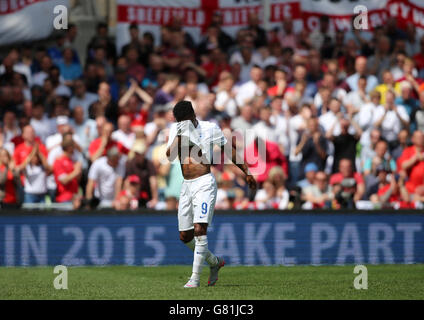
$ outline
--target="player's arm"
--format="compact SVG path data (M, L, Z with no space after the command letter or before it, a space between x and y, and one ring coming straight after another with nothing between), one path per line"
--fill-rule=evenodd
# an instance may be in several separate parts
M246 176L245 179L247 183L252 190L256 189L256 182L255 178L251 175L248 167L243 160L238 156L235 144L232 144L231 149L231 156L230 154L226 154L238 168L244 172ZM225 153L229 151L226 150L229 148L225 148L225 144L224 146L221 146L221 150Z

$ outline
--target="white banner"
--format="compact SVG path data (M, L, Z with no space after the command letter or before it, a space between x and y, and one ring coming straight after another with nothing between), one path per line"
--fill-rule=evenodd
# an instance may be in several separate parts
M128 25L133 22L138 23L142 32L148 31L153 32L157 45L160 40L160 26L168 24L174 15L182 16L185 29L193 38L198 43L209 22L214 11L220 11L223 17L223 30L234 37L239 29L247 25L249 12L257 12L261 21L264 17L264 6L267 1L259 0L118 0L118 8L117 44L119 49L129 41ZM351 19L359 5L366 9L366 14L369 29L383 25L390 16L396 17L400 28L404 28L405 23L411 22L420 30L424 30L424 0L268 0L269 6L269 28L280 27L283 18L292 18L295 23L295 31L305 27L309 32L319 27L319 17L326 14L330 20L330 30L351 30Z
M368 19L370 29L383 25L388 16L387 5L388 0L337 0L302 0L301 5L304 27L309 30L313 30L319 27L319 16L326 15L330 18L330 30L351 30L351 18L354 14L354 8L360 5L367 9Z
M18 42L31 41L45 38L49 36L54 29L53 22L56 16L54 12L55 5L63 5L69 8L69 0L0 0L0 45L4 45Z
M257 12L261 20L263 19L262 4L263 0L117 0L117 17L118 21L117 30L117 46L119 50L130 41L128 29L130 24L136 22L140 27L141 32L152 31L158 45L160 38L160 27L171 22L172 16L178 16L182 17L186 31L193 37L194 41L199 42L203 33L210 22L212 15L215 11L219 11L223 16L223 30L234 37L240 28L247 25L247 21L249 12ZM279 26L284 18L300 19L300 4L299 0L270 0L270 15L269 19L271 27Z
M199 40L205 21L205 13L201 8L202 0L117 0L117 18L118 22L117 27L116 38L117 46L119 51L125 44L129 43L130 38L128 29L131 23L137 23L140 27L141 32L151 32L155 38L156 44L158 44L160 39L160 26L169 24L174 16L182 17L184 24L184 30L190 34L196 42Z

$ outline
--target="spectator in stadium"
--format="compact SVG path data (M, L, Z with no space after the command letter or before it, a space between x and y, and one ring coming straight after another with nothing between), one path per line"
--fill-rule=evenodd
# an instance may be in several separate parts
M81 151L85 154L88 150L90 143L97 137L96 122L95 120L83 117L85 113L83 106L76 106L72 112L72 118L70 121L70 125L77 138L80 143Z
M270 87L267 91L268 96L273 97L278 96L283 97L286 90L288 86L288 76L287 71L284 67L280 67L274 71L273 79L274 85Z
M77 106L81 106L83 108L84 112L84 119L88 119L89 115L89 111L90 105L97 101L98 99L98 95L87 91L86 85L82 79L78 79L76 80L75 80L73 88L74 88L74 93L70 100L69 105L70 111L74 110Z
M0 204L2 208L17 207L19 203L19 199L18 195L21 184L19 170L16 170L15 164L8 151L4 148L0 148Z
M375 50L374 55L370 56L367 62L367 68L369 73L376 76L378 79L382 79L383 71L389 69L391 62L392 58L390 54L391 45L390 40L387 36L383 36L378 39Z
M284 18L282 22L282 29L280 29L277 36L280 43L281 47L287 48L287 47L292 49L294 50L297 48L298 36L299 35L294 32L293 20L290 18Z
M330 46L328 45L332 44L335 36L333 31L330 28L330 20L329 16L325 15L321 15L319 19L319 28L314 29L314 31L310 33L307 40L309 44L317 50L321 50L325 45Z
M358 89L358 81L360 77L361 76L365 76L367 77L367 81L366 92L369 93L378 85L378 81L377 77L371 74L368 74L367 65L367 58L363 56L360 56L356 58L355 63L355 70L356 72L347 78L346 81L347 84L352 91L357 91Z
M34 74L32 78L33 78L32 83L34 85L43 86L45 80L48 78L50 69L53 65L52 59L47 55L43 54L42 58L40 60L40 70Z
M395 80L396 81L401 78L402 78L403 74L403 70L406 57L406 55L404 51L397 52L393 51L393 55L395 56L395 61L392 62L392 66L390 69L391 73L392 73Z
M414 208L417 201L419 202L422 201L422 194L417 193L413 195L409 194L409 193L405 186L405 181L406 177L403 173L401 174L395 174L393 173L389 176L382 172L380 172L381 177L380 178L381 182L378 189L377 193L371 196L370 199L374 204L376 208L389 207L397 209L407 209Z
M64 59L63 51L65 47L64 48L66 37L66 36L64 32L60 32L60 33L56 35L55 44L49 48L48 48L47 52L49 56L52 60L55 65L59 65Z
M127 115L121 115L118 119L118 130L114 131L112 134L111 138L118 143L128 150L126 153L131 149L134 143L135 139L135 133L132 131L131 126L131 118Z
M395 81L392 74L390 70L385 70L382 75L382 83L375 87L375 91L379 92L380 94L380 103L378 104L385 105L386 101L386 95L387 91L392 90L396 93L397 96L400 95L401 90L400 89L400 82L395 82Z
M2 129L3 137L3 143L12 142L14 138L19 136L21 135L21 131L18 125L17 119L15 113L11 111L6 111L3 116L3 125Z
M347 208L355 208L355 203L361 200L365 192L365 184L362 175L358 172L354 172L352 163L350 159L341 159L339 163L339 172L333 174L330 179L330 184L333 188L333 190L338 207Z
M403 67L403 76L395 80L398 82L408 81L413 88L414 89L413 93L413 97L416 98L418 97L417 94L420 90L420 86L423 82L423 80L418 77L418 73L416 69L415 68L415 61L409 58L406 58Z
M224 71L219 76L219 82L217 87L216 98L214 105L215 109L220 112L225 112L232 117L238 116L238 108L237 103L235 99L236 93L234 89L234 80L230 72Z
M217 10L213 13L211 21L211 25L215 26L218 30L218 41L220 48L224 51L225 51L230 48L230 47L233 43L233 41L232 37L225 32L222 28L223 22L223 14L219 11Z
M313 184L315 179L315 176L318 171L318 168L316 164L314 163L307 163L305 166L304 172L305 178L301 180L297 183L297 186L303 190L305 188Z
M45 109L43 100L38 100L33 103L32 112L32 116L30 121L30 125L32 126L34 130L36 135L41 139L41 141L45 143L48 137L57 129L53 127L51 119L48 118Z
M358 90L352 91L348 93L345 97L343 101L343 105L348 109L352 109L354 113L355 113L359 112L362 106L365 105L370 102L370 98L367 92L366 91L367 80L366 76L360 76L358 82Z
M17 61L17 56L16 51L12 50L3 60L1 65L0 66L0 84L1 86L5 86L9 85L10 86L13 81L14 78L17 77L25 78L24 82L28 83L28 78L24 75L22 70L17 71L19 70L15 66L15 65Z
M212 90L218 85L218 83L221 79L221 75L226 72L231 72L231 68L227 60L226 54L219 48L211 49L211 50L208 56L208 61L202 64L202 68L205 72L206 82ZM232 81L235 81L234 77Z
M260 111L259 117L260 121L253 126L252 129L255 135L265 141L269 141L274 143L278 143L279 139L279 134L276 125L271 122L272 110L270 106L264 106Z
M61 145L63 152L63 154L55 160L52 169L57 187L56 197L55 201L61 203L72 203L73 199L78 193L78 181L80 180L82 172L82 162L76 162L72 160L75 147L72 135L65 135L62 141Z
M347 109L353 116L353 118L360 128L362 133L360 139L361 148L367 148L370 144L370 133L374 128L373 124L374 124L373 118L376 107L379 105L380 97L380 93L374 90L370 94L370 101L359 108L359 111L353 108L347 107Z
M156 172L155 168L153 164L150 160L146 158L146 147L140 144L134 146L132 150L135 156L127 161L125 171L126 177L133 175L139 176L141 182L140 187L140 193L139 206L144 207L155 208L159 200L158 193L157 183Z
M116 104L122 96L122 92L125 92L131 85L130 81L133 80L135 83L136 81L128 76L127 71L128 68L126 60L123 56L117 62L114 72L114 77L109 81L110 87L110 92L113 100Z
M50 135L46 140L46 145L47 149L49 152L58 146L60 146L62 141L63 135L63 134L68 133L73 133L72 128L69 124L69 118L66 116L57 116L56 119L57 129L54 134ZM75 143L75 146L77 150L81 151L81 142L79 141L79 137L75 134L73 134L73 139Z
M117 147L112 147L107 151L106 156L101 157L94 161L88 172L88 179L86 191L86 199L88 203L91 203L94 197L98 199L100 208L112 207L114 201L122 190L123 181L125 174L125 157L122 157Z
M262 95L262 92L260 88L259 84L263 77L263 73L261 68L257 65L253 65L251 69L249 79L246 79L245 83L239 87L235 98L238 105L241 106L251 102L254 97Z
M265 31L261 26L260 28L260 22L259 17L257 13L252 11L248 13L248 27L246 28L248 32L251 36L253 36L255 47L258 48L262 47L267 45L267 35Z
M334 195L331 187L328 183L328 178L325 172L319 170L314 176L313 183L303 188L302 189L302 200L306 202L302 206L303 209L310 209L325 208L327 209L332 208L332 202L334 199Z
M153 102L154 105L163 105L168 103L172 101L173 99L173 94L179 83L179 77L176 75L171 74L166 77L166 81L156 93Z
M224 169L224 171L218 175L217 184L218 188L217 192L215 209L216 208L219 210L228 210L232 208L234 199L235 198L234 189L235 186L232 173L229 171Z
M364 169L364 176L374 173L378 165L382 164L386 167L390 168L391 171L396 171L396 163L391 157L388 151L388 145L386 141L380 139L375 146L375 156L371 158L366 159L363 169Z
M339 161L342 159L350 159L353 166L354 170L356 170L355 159L356 161L356 146L362 134L362 130L353 118L351 112L349 115L349 119L343 118L343 116L340 112L338 115L341 131L339 135L335 136L333 132L337 122L334 123L332 127L327 133L327 139L331 141L334 146L333 165L332 172L336 172L339 167ZM354 134L349 134L349 129L351 125L356 129Z
M21 166L24 178L24 203L44 203L47 192L47 176L51 173L51 168L47 162L47 159L39 149L36 144L30 155L29 155Z
M315 83L307 81L307 68L303 65L301 64L297 64L294 68L293 75L293 80L289 85L290 88L295 88L297 83L304 83L306 80L306 87L304 92L304 96L308 98L310 98L314 97L317 91L317 86Z
M140 54L137 47L134 47L130 46L127 51L125 56L127 60L128 65L127 74L130 77L134 79L139 83L141 83L146 72L146 71L143 65L139 62L140 60Z
M388 151L388 145L386 141L380 140L375 147L375 155L371 158L366 159L363 168L364 172L363 173L365 179L366 189L366 194L369 198L372 194L377 193L378 187L381 182L379 174L380 171L384 171L385 173L396 172L396 163L391 157Z
M69 48L64 48L63 53L63 61L61 61L58 65L61 75L64 79L67 84L72 85L74 80L78 79L81 75L82 74L82 70L81 65L74 60L74 53L72 49L68 47Z
M424 131L424 90L422 90L419 94L419 100L418 107L413 114L412 117L413 118L415 123L416 123L416 129L422 131Z
M129 115L131 121L131 125L145 125L148 119L149 114L153 101L152 97L145 91L141 89L137 82L133 79L130 80L131 85L125 92L119 100L118 105L121 114Z
M410 135L408 130L404 129L400 131L398 135L398 146L394 149L391 151L391 155L394 161L397 161L405 149L406 148L409 146L410 140Z
M332 74L328 72L324 74L323 78L320 82L320 87L323 87L328 89L332 98L334 98L340 101L341 103L346 97L346 91L345 89L341 87L337 87L336 78L333 74ZM320 106L323 104L321 94L319 90L315 95L314 98L314 103L316 106ZM326 110L321 108L321 113L324 114Z
M96 27L96 34L92 38L89 43L87 47L87 58L90 59L94 55L93 51L96 46L101 46L106 49L107 54L107 58L112 60L116 58L116 46L114 42L108 35L109 33L108 24L104 22L99 22Z
M89 158L92 163L101 157L105 156L108 150L117 145L117 144L112 138L112 136L114 129L113 123L107 122L98 127L99 133L99 137L93 140L90 144L89 149L88 147Z
M341 133L341 130L339 121L341 117L343 117L340 100L336 98L331 98L329 105L329 110L321 115L318 120L319 121L319 125L323 128L326 135L330 137L330 134L337 136Z
M98 101L91 104L89 108L89 117L94 119L100 116L105 116L111 123L116 123L118 112L118 108L116 104L112 99L110 91L110 85L106 82L101 82L98 87L98 91L97 93L98 97Z
M130 39L129 43L128 43L122 47L121 54L124 56L126 56L129 49L133 48L137 49L139 56L141 56L143 50L142 49L142 43L140 39L140 35L139 28L137 23L131 23L128 28Z
M56 65L53 65L49 70L48 77L44 82L44 86L47 80L49 80L51 84L52 90L56 96L63 96L69 98L70 98L72 93L70 88L66 85L66 83L61 75L60 70Z
M123 188L116 198L113 203L113 208L117 210L133 210L138 209L139 204L138 203L139 191L140 185L140 181L139 177L135 175L132 175L126 178L123 184Z
M381 131L375 128L370 131L369 137L371 138L367 139L367 144L362 143L361 147L360 156L360 167L362 171L366 160L369 158L373 158L375 154L375 147L377 143L381 140Z
M302 154L302 167L304 172L305 164L311 163L315 163L319 170L324 170L326 161L328 154L327 152L328 148L328 142L324 135L321 132L317 118L310 118L307 123L307 129L303 131L295 150L295 155Z
M284 185L284 178L285 174L280 167L275 167L270 170L268 179L263 182L261 190L260 188L255 196L255 203L256 209L278 209L283 210L288 208L289 200L289 194Z
M147 123L144 127L144 131L146 138L146 142L148 146L154 145L156 143L158 136L161 131L167 127L167 125L173 121L172 107L169 103L165 105L158 105L154 107L155 111L153 115L153 120ZM199 113L196 114L199 116Z
M29 125L28 125L23 128L22 135L23 142L16 146L13 156L14 161L16 166L19 168L29 156L36 145L42 154L46 157L48 153L46 147L41 143L40 139L35 136L35 132L33 128Z
M246 130L252 128L255 122L252 105L251 107L250 103L245 105L239 108L240 112L240 115L234 118L231 123L231 126L233 130Z
M412 96L413 90L413 89L411 85L408 81L402 81L400 84L401 94L395 100L395 104L398 105L402 105L405 109L410 119L409 128L409 129L411 133L415 131L416 127L415 117L413 116L419 107L419 101Z
M395 93L389 90L386 94L386 104L383 106L381 105L376 108L373 116L374 120L374 126L382 131L382 136L389 144L390 149L395 148L397 143L396 139L401 129L405 128L409 129L409 117L404 107L400 105L395 105Z
M64 131L63 129L63 134L59 141L63 141L66 136L71 136L74 141L74 147L71 158L73 162L81 162L83 167L83 171L81 175L81 179L79 180L82 184L82 186L85 186L85 170L87 166L87 163L83 155L77 147L77 144L74 139L75 135L71 131L69 125ZM62 156L64 152L61 143L52 148L48 153L47 162L50 167L53 167L55 161ZM55 180L54 176L55 175L51 174L47 176L47 191L49 196L52 201L55 199L57 186Z
M405 174L408 178L405 184L406 189L410 194L414 194L417 188L424 184L424 133L418 130L413 133L412 138L411 137L412 146L405 148L402 154L397 161L397 168L400 174Z
M251 80L251 72L254 66L258 66L258 68L262 64L262 60L261 56L259 52L255 51L254 42L254 38L249 34L244 32L244 36L240 37L240 45L237 49L231 56L229 62L231 66L239 68L239 73L237 77L234 75L236 82L240 81L241 85Z
M248 144L245 150L244 154L244 158L249 168L252 173L257 175L256 180L261 183L268 179L269 172L273 167L278 166L282 168L287 178L288 174L288 163L286 158L283 153L282 153L278 144L269 140L265 140L260 138L261 137L256 137L252 143Z

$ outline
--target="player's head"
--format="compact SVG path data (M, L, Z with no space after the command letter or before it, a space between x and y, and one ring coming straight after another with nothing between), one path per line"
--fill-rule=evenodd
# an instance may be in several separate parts
M173 113L175 118L177 122L179 122L187 120L194 120L196 116L191 102L183 100L184 101L179 101L175 106L173 110Z

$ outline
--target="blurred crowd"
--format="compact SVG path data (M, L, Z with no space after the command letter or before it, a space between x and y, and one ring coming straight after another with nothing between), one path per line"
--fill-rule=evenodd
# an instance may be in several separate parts
M78 34L78 27L72 24L67 31L58 35L50 48L27 43L14 47L0 61L0 200L3 207L14 207L29 203L70 203L75 208L111 208L126 210L144 207L173 210L177 209L182 177L180 164L167 162L165 153L169 126L174 120L171 108L180 100L191 100L199 120L215 121L230 140L235 130L250 130L255 133L252 139L243 141L244 154L258 154L259 142L265 145L266 156L249 165L253 171L261 165L266 168L256 176L260 187L255 194L249 191L240 170L232 165L222 164L211 167L218 184L217 209L376 208L420 208L424 198L424 37L419 37L412 23L404 30L397 28L395 18L375 30L330 31L328 16L321 16L318 30L294 32L292 20L283 20L280 27L267 32L261 27L256 13L249 14L249 24L232 37L222 30L222 16L217 11L198 44L185 32L181 20L175 17L171 24L161 28L160 40L132 23L128 30L131 40L126 46L117 49L106 24L100 22L88 46L86 61L82 61L74 47Z

